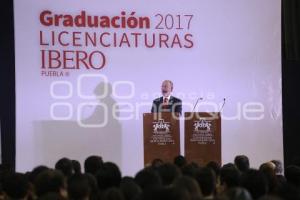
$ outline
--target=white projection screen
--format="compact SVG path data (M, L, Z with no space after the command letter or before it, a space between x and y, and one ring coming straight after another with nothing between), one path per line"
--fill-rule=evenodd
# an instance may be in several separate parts
M260 163L274 159L283 160L281 80L281 0L275 0L150 0L125 0L121 1L93 0L42 0L14 0L16 81L16 170L21 171L28 171L41 164L53 167L58 159L65 157L79 160L82 164L89 155L101 155L104 161L113 161L121 168L123 175L133 175L143 167L143 113L150 112L153 99L160 96L161 84L163 80L172 80L174 84L173 95L183 100L183 112L191 112L198 98L203 98L196 107L196 111L218 112L226 98L222 113L222 164L232 162L236 155L244 154L248 156L252 167L258 167ZM184 154L184 118L180 122L181 154Z

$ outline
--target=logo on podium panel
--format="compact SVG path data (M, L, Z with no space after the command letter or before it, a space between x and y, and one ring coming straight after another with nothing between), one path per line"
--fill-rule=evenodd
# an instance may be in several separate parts
M211 130L212 122L207 120L203 120L203 119L198 121L194 121L193 127L194 125L194 131L196 132L205 131L209 131Z
M161 119L156 122L153 122L153 133L169 133L170 131L170 122L165 122L164 119Z
M195 142L199 144L215 144L215 137L213 122L212 120L200 119L201 120L194 121L193 124L194 129L193 130L190 140L190 142Z
M153 123L153 133L151 137L150 142L151 143L158 145L166 145L170 144L174 145L175 143L175 141L171 133L171 126L170 122L166 122L162 119L159 120L155 122L151 122Z

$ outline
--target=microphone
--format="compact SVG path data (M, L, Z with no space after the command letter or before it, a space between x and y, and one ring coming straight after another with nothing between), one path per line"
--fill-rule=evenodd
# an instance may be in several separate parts
M202 102L203 98L201 97L199 98L198 98L193 108L192 112L194 112L195 109L200 99Z
M221 112L222 111L226 101L226 98L223 98L223 103L221 107L218 112Z

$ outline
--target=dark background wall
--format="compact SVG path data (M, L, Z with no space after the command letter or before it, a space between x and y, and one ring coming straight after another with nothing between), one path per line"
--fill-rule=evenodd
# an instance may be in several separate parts
M1 18L0 29L0 109L1 131L2 163L10 165L14 168L15 162L15 76L14 53L14 44L13 9L13 0L2 0L0 8L0 20Z
M283 97L283 128L284 154L285 164L287 165L291 164L300 158L300 102L299 98L300 84L300 0L282 0L282 69Z
M282 0L282 73L283 95L283 130L284 154L285 164L288 165L294 162L295 158L300 158L300 102L298 93L300 90L300 9L300 0ZM0 10L1 27L0 31L0 108L2 153L2 163L13 166L15 166L15 76L14 53L14 38L13 15L13 0L2 0Z

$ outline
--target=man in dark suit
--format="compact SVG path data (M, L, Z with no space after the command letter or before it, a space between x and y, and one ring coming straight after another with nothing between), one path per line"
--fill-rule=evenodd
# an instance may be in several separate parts
M152 113L159 112L172 112L179 113L181 116L182 110L182 102L180 99L170 95L173 90L173 85L172 81L168 80L164 80L161 87L162 94L163 96L154 100L153 103L151 111Z

